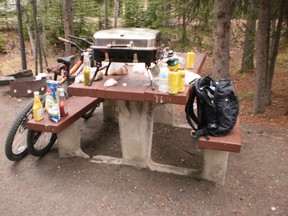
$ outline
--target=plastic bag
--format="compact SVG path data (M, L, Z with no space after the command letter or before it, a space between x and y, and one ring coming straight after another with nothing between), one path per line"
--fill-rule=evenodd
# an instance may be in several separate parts
M58 81L48 80L47 82L46 80L47 87L46 91L45 108L49 116L49 119L55 122L59 122L60 120L60 113L59 104L57 96L57 89L60 85L60 82Z

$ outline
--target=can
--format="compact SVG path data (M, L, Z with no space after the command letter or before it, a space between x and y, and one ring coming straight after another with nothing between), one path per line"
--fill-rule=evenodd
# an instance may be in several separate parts
M180 69L179 71L178 69L178 92L180 93L185 91L185 71L184 69Z
M168 78L168 93L173 94L179 93L178 92L178 79L179 81L178 75L178 71L169 71Z

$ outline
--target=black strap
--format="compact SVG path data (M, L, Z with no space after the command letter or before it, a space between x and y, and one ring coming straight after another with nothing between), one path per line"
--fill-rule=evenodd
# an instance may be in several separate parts
M204 89L208 86L210 82L215 82L209 77L205 77L201 78L197 80L196 79L195 86L195 91L196 91L195 93L199 98L207 103L211 106L216 109L215 104L211 102L211 100L206 94L204 91Z
M209 138L206 132L205 133L206 129L207 128L202 128L204 129L197 130L194 132L193 133L192 145L195 145L199 140L201 136L204 136L206 140L209 140Z
M193 104L196 97L195 87L193 84L190 88L189 93L189 97L185 107L186 117L187 121L192 128L196 131L197 130L192 121L192 120L196 123L197 125L198 123L198 119L195 114L193 107ZM191 121L191 117L192 119Z

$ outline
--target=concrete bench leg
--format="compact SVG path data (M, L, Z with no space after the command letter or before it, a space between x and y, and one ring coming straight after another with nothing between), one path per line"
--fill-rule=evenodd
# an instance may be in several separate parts
M122 154L123 160L123 164L146 168L147 166L147 160L150 158L152 146L153 122L153 108L152 103L146 102L120 101L117 101L117 105L118 109L120 134Z
M218 183L216 184L224 185L225 181L225 177L229 153L230 152L205 149L203 150L204 156L204 161L202 174L202 178L208 180L212 181Z
M59 157L61 158L65 158L69 157L76 156L87 158L89 158L89 155L88 155L82 151L81 146L81 119L79 119L70 125L62 131L61 132L57 134L58 140L58 147Z

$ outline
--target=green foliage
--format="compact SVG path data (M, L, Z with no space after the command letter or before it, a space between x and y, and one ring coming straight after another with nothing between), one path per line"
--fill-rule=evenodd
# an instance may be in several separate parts
M97 31L98 27L97 22L96 23L94 17L102 17L104 13L103 10L99 4L93 1L89 0L84 0L86 1L80 0L75 0L74 3L74 30L74 34L80 37L84 37L90 39L91 39L93 34Z
M160 28L165 27L165 26L169 20L169 13L164 9L170 7L169 1L159 0L149 0L149 2L148 6L143 15L143 21L142 26L151 28L156 29Z
M147 9L144 12L142 26L150 28L160 29L164 37L170 39L169 47L176 49L180 51L199 50L206 49L211 49L211 44L206 44L203 37L207 35L211 35L212 29L211 23L213 12L213 1L209 0L195 0L191 1L183 0L149 0Z
M48 1L46 1L46 14L45 12L46 20L45 18L46 22L46 34L48 42L51 44L59 43L58 39L56 39L60 36L63 37L64 35L63 15L62 10L62 1L52 0Z
M123 27L141 27L143 22L143 18L144 6L142 1L129 0L125 0L124 3L124 10L123 23Z

